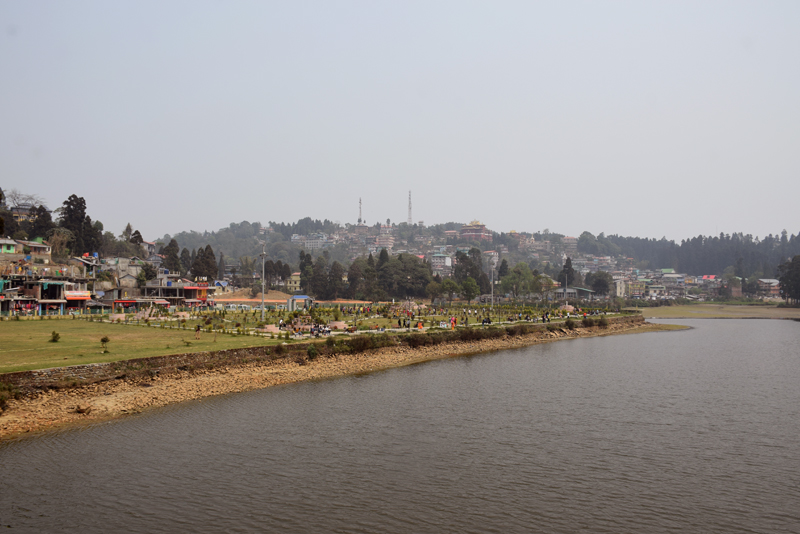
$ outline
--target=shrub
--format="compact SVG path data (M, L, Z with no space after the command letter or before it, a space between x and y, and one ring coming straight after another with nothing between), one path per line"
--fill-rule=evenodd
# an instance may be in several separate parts
M460 340L465 341L475 341L485 339L495 339L500 338L506 335L506 330L500 328L491 327L487 328L468 328L458 331Z
M370 349L374 348L373 341L372 337L368 335L360 335L350 338L347 344L353 352L363 352Z
M103 349L103 352L108 352L107 349L107 345L110 341L109 337L108 336L104 336L100 341Z
M405 337L405 341L409 347L414 348L431 344L433 340L438 334L429 333L425 334L418 333L416 334L411 334Z
M309 360L313 360L318 356L318 352L317 348L315 344L310 344L307 348L307 355Z
M528 334L534 332L536 329L534 325L524 324L520 324L512 326L506 327L506 332L511 336L520 336Z
M275 352L277 355L281 355L285 353L285 349L283 345L280 344L275 347Z
M599 326L602 328L608 328L609 323L608 319L604 316L601 316L598 322Z
M18 389L13 386L9 384L4 383L0 383L0 412L4 411L7 405L7 401L10 399L16 399L20 398L21 394Z
M384 333L379 335L360 335L352 337L346 341L342 341L340 346L337 342L337 352L340 347L347 347L347 349L341 352L363 352L367 350L383 347L395 345L395 343L389 335Z
M51 337L49 341L50 342L56 343L57 342L60 340L60 335L58 332L54 331L51 333Z
M569 318L565 321L565 325L567 329L572 330L576 327L575 321L574 321L570 318Z
M589 317L584 317L582 320L582 325L587 328L595 326L595 323L593 319Z

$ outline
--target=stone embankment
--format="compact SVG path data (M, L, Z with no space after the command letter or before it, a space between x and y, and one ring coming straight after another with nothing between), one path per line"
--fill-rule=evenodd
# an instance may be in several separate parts
M412 348L405 342L362 352L337 352L322 345L319 356L309 360L307 344L278 349L257 348L168 356L0 375L0 380L20 393L19 398L9 400L5 411L0 416L0 440L42 430L102 421L170 404L212 396L258 389L277 385L357 374L449 357L520 347L559 340L653 330L659 327L646 323L640 316L613 321L605 328L539 329L524 335L506 335L497 338L445 343Z

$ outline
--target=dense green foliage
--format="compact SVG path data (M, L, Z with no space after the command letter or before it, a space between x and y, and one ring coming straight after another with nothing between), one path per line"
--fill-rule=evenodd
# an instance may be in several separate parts
M326 219L325 221L312 220L309 216L299 220L295 223L279 223L271 221L270 226L273 230L288 240L295 234L302 235L307 235L313 233L333 233L340 228L337 224Z
M722 233L718 236L701 236L681 241L679 245L674 241L663 238L659 240L638 237L606 236L601 233L596 237L588 232L582 233L577 244L579 252L597 255L621 255L632 258L645 268L673 268L680 272L696 275L709 274L721 274L729 267L734 266L736 276L748 278L754 275L765 277L774 277L777 265L784 260L800 253L800 235L789 235L785 230L779 235L769 235L762 239L743 233L726 234Z
M796 303L800 302L800 255L795 255L791 261L787 261L781 264L778 268L779 278L783 297L789 302Z
M181 232L172 236L165 234L161 240L164 243L169 243L173 238L180 247L191 250L201 248L205 249L206 245L210 245L216 252L224 254L227 258L237 258L243 256L255 256L261 252L259 241L261 223L244 221L240 223L232 223L226 228L222 228L215 232L202 232L190 231ZM289 256L288 252L284 257L279 254L279 249L269 256L287 261L296 256Z
M348 272L348 286L347 297L368 300L387 300L391 298L424 298L427 294L427 287L433 280L429 264L414 255L408 254L401 254L391 257L382 250L377 264L371 256L354 260Z
M594 273L588 272L584 280L584 285L596 292L597 294L602 295L608 294L611 289L614 285L614 281L612 276L610 273L602 271L598 271Z
M14 238L33 240L37 238L45 239L51 244L53 256L57 259L62 259L68 256L97 252L105 256L119 255L124 256L141 255L141 249L131 237L137 235L141 244L141 236L131 230L117 239L112 232L104 232L103 224L99 221L93 221L88 214L85 199L74 194L64 201L58 211L58 220L54 221L53 216L37 195L25 194L13 189L9 195L4 195L4 201L0 203L0 216L6 223L1 235L9 235ZM29 209L29 220L16 221L12 215L12 210Z
M568 287L574 284L578 275L574 268L573 269L571 258L568 257L566 260L562 269L558 276L558 280L562 285L562 287Z

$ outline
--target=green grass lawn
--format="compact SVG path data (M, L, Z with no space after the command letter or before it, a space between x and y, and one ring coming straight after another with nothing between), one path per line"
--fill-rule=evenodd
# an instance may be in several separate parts
M194 339L195 335L192 330L173 330L150 327L70 320L42 321L31 320L27 321L0 321L0 373L92 363L105 362L164 355L269 345L275 345L281 341L255 336L237 336L226 334L201 333L199 341ZM103 353L100 338L109 337L108 353ZM49 341L54 330L60 334L60 340L55 343ZM187 346L184 340L192 344Z
M279 344L286 341L267 337L202 332L199 340L195 340L194 327L199 324L206 328L205 320L211 318L217 329L221 325L233 330L238 322L243 328L252 329L260 320L260 313L245 313L207 314L187 319L185 329L179 330L132 324L114 324L67 318L51 320L0 321L0 373L92 363L97 363L166 355ZM366 319L361 315L358 322L359 330L365 330L374 327L392 328L397 326L397 319L378 317ZM424 326L438 326L440 321L447 321L448 314L423 317ZM288 314L273 313L266 316L266 322L274 324L281 317L289 319ZM504 319L509 310L497 310L493 317L493 323ZM100 340L105 336L109 337L108 352L104 353ZM60 340L55 343L50 342L52 330L60 333ZM342 314L341 319L352 325L354 316ZM476 325L479 321L474 314L469 320L470 326ZM459 317L459 324L462 324L462 316L456 308L452 312ZM177 326L179 321L166 321L167 325ZM158 324L159 319L153 319L151 323ZM326 315L327 321L334 318Z

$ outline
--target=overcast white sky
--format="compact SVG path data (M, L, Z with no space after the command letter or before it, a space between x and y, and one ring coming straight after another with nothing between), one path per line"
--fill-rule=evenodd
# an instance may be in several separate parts
M0 187L41 194L52 210L73 193L86 198L89 214L118 235L128 221L148 239L185 230L215 230L234 221L293 221L306 216L355 223L361 196L365 221L406 221L408 190L413 190L414 219L432 223L479 219L494 231L550 230L576 236L582 231L680 239L700 234L800 232L800 147L800 1L706 2L352 1L221 2L0 1Z

